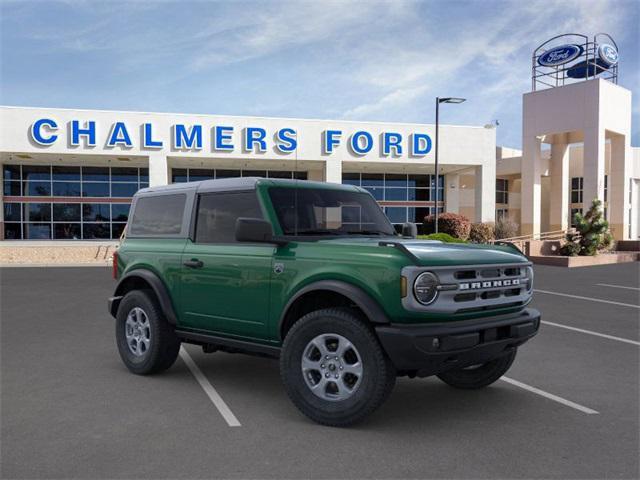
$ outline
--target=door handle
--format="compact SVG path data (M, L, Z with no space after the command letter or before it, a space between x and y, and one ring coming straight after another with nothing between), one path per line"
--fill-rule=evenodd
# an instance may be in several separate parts
M184 262L183 265L189 268L194 268L194 269L198 268L202 268L205 264L203 262L197 259L192 259Z

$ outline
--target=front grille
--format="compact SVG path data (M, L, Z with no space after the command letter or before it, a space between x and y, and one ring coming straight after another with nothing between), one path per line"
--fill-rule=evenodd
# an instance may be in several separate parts
M526 305L530 301L531 294L528 275L530 264L507 264L505 265L486 265L467 267L406 267L403 271L403 275L412 283L419 274L425 271L431 271L437 275L442 287L435 302L427 306L422 305L409 295L403 299L404 306L409 309L452 314L482 311Z

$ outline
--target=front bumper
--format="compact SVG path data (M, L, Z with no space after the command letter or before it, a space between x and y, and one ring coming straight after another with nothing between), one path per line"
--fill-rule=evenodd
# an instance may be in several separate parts
M381 343L399 373L415 374L422 377L436 374L444 371L486 362L507 353L533 337L538 331L540 324L540 312L531 308L527 308L517 313L457 322L414 325L393 324L376 327L376 332Z

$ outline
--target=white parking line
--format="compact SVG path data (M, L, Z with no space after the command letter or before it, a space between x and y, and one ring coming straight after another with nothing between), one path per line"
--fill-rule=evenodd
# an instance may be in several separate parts
M180 356L183 360L193 375L224 419L230 427L239 427L241 424L224 401L199 368L195 363L184 347L180 347Z
M584 406L555 395L537 388L507 377L503 376L501 380L518 387L549 399L569 407L587 414L599 414L599 412Z
M631 290L640 291L640 288L618 285L601 283L597 283L596 286L602 286L614 288L627 289Z
M542 320L541 323L557 327L579 332L596 336L608 339L630 344L640 346L640 342L619 337L613 336L592 331L573 327Z
M595 302L610 304L638 309L640 309L640 305L630 304L601 299L561 293L542 290L534 289L534 292L566 297Z

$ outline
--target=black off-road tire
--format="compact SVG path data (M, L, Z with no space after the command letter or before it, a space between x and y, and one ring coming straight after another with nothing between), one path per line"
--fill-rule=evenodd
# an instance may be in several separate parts
M483 388L495 382L507 372L515 360L517 349L515 348L508 353L476 367L470 367L446 371L437 375L442 381L453 387L461 389L478 389Z
M130 371L139 375L148 375L162 372L173 365L178 355L180 347L180 341L177 337L172 326L166 320L151 290L135 290L127 293L121 301L118 310L116 318L116 340L119 352L123 362ZM136 307L142 309L146 315L150 326L149 337L149 348L140 356L135 355L129 347L125 333L127 316Z
M395 384L396 372L393 366L371 328L357 313L348 308L331 308L311 312L296 322L286 336L283 345L280 358L280 373L286 392L297 408L305 415L315 422L328 426L343 427L351 425L362 420L376 410L389 396ZM349 398L338 400L326 400L313 393L304 377L301 364L303 355L311 340L322 334L335 334L346 338L356 349L362 360L363 373L358 388L354 390Z

